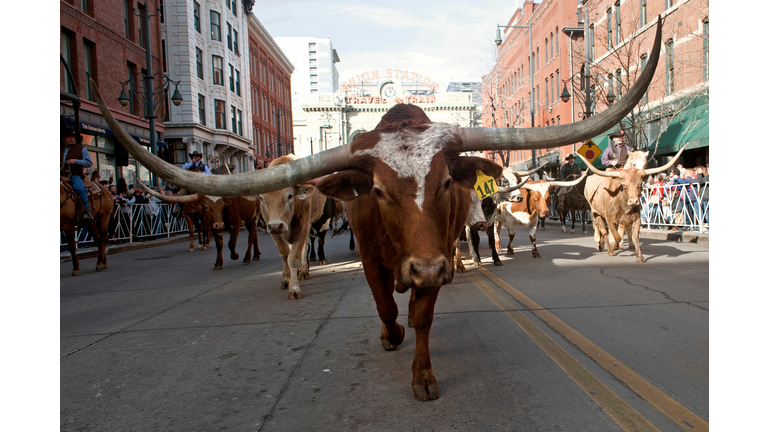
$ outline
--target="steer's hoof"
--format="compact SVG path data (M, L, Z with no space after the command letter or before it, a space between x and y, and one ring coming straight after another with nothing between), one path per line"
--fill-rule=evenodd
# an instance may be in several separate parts
M289 285L289 281L283 280L281 284L281 285L280 289L283 290L288 289Z
M323 260L319 261L318 265L327 265L327 261L326 260Z
M497 266L503 266L502 262L500 261L494 261L494 265Z
M289 291L289 300L295 300L302 299L302 295L300 291L298 290L294 291Z
M213 268L213 270L222 270L222 265L215 265Z
M306 272L301 272L299 275L299 279L302 280L309 280L310 278L309 272L308 271Z
M533 258L541 258L541 257L540 253L536 252L533 252Z
M243 264L248 264L252 261L251 260L246 258L243 260Z
M646 261L647 260L643 257L642 256L638 256L636 259L637 262L640 263L645 263Z
M414 374L412 383L412 387L415 399L422 401L435 400L439 398L439 392L436 380L431 370L425 370Z
M107 269L107 265L105 264L98 264L96 267L96 271L99 271Z
M381 343L383 348L388 351L394 350L402 343L404 339L405 333L404 327L398 323L395 322L396 330L400 334L393 335L389 334L383 322L382 327ZM411 326L410 322L408 326Z
M239 259L239 254L238 254L234 252L232 252L230 256L231 260L235 260Z
M81 274L82 273L78 270L73 270L71 277L72 276L80 276Z

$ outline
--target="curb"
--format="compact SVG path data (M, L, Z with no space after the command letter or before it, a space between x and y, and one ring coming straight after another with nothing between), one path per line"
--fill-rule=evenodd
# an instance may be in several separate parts
M692 243L709 244L709 232L687 231L675 231L659 229L640 228L640 239L647 239L679 242ZM556 227L559 232L562 225L559 221L548 219L544 222L549 230L550 226ZM589 224L586 226L590 227L593 225Z

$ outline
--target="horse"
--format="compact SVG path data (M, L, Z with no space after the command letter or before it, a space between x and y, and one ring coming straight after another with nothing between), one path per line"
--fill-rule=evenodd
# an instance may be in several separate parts
M84 224L80 218L81 203L76 191L72 188L70 179L66 177L61 177L60 186L60 230L65 234L68 249L72 257L73 267L72 277L81 275L76 250L76 237L75 232L78 227L86 227L91 234L98 249L98 255L96 267L96 271L107 269L106 252L110 222L114 207L112 196L108 189L100 183L84 182L89 196L91 214L93 218L91 222Z
M586 217L587 213L590 209L589 204L584 195L584 188L585 182L580 182L575 186L569 187L567 191L562 195L557 197L562 201L557 206L558 213L562 224L561 229L563 233L567 233L566 222L566 215L570 215L572 224L570 233L575 234L576 214L580 215L582 224L582 233L586 236ZM572 176L569 176L568 180L572 180Z

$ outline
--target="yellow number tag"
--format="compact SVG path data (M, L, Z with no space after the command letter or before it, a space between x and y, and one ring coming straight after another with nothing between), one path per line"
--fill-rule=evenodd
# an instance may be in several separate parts
M496 184L493 178L484 174L481 170L477 170L476 174L477 176L477 180L474 187L476 192L481 200L491 196L497 192Z

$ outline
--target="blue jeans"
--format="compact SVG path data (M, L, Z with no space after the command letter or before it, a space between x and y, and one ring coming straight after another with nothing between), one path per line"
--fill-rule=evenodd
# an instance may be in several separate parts
M73 175L71 178L71 183L73 187L80 197L86 209L90 212L89 200L83 181L82 177Z

